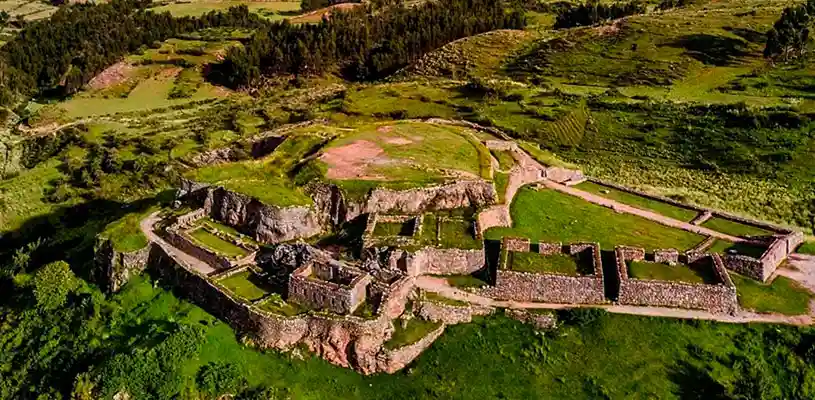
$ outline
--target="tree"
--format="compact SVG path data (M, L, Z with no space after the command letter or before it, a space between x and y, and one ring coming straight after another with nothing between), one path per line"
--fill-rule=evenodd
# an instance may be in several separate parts
M34 274L32 285L34 294L38 307L43 310L51 310L61 306L65 303L69 294L78 288L80 283L66 262L62 261L58 261L47 264Z

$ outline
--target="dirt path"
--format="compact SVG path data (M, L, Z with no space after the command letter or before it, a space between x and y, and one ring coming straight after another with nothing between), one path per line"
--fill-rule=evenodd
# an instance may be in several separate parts
M208 275L217 271L209 265L190 255L180 250L167 242L154 232L153 227L160 219L157 212L152 214L140 222L140 228L149 241L161 246L165 251L170 256L178 262L182 263L204 275Z
M815 256L811 255L793 253L788 256L788 266L783 265L780 268L776 270L776 274L782 276L792 279L796 281L811 291L815 292Z
M580 307L587 307L602 308L612 313L687 319L697 319L731 323L746 323L755 322L798 325L809 325L813 323L812 317L808 315L794 316L787 316L775 314L759 314L742 310L736 315L727 315L715 314L703 311L660 307L627 306L610 304L606 305L579 306L564 304L506 301L496 300L464 291L450 286L445 279L428 276L421 276L416 279L417 287L434 292L451 299L468 302L474 304L494 307L524 309L562 309Z
M478 217L479 227L481 233L492 227L512 227L512 221L509 208L515 196L520 188L524 185L541 181L543 179L545 168L524 151L518 148L512 152L517 163L510 171L503 204L494 205L481 212Z
M678 220L653 212L627 205L584 191L550 181L544 181L545 186L551 189L574 196L578 197L589 202L613 209L614 211L638 216L667 226L676 228L706 236L711 236L733 242L744 242L747 240L719 232L700 226L695 225L688 222Z

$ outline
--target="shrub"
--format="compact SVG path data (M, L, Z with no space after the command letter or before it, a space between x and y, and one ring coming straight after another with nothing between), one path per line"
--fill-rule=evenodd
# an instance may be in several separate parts
M599 308L575 308L561 311L558 316L560 320L567 324L581 327L585 327L593 324L607 315L607 311Z
M225 394L238 392L244 384L244 380L241 376L237 368L234 364L221 362L211 362L200 369L197 378L197 383L200 390L212 395L217 396Z
M36 272L33 279L33 291L38 307L45 310L50 310L58 307L66 303L67 295L73 291L79 286L79 282L67 263L63 261L58 261L46 265Z

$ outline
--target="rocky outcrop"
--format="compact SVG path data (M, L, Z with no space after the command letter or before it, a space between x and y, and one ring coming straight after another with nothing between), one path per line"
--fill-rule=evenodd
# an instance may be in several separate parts
M97 281L103 284L108 292L116 292L127 283L132 276L140 274L146 267L150 250L150 246L131 252L124 252L116 251L111 240L104 238L98 238L95 248L94 260L96 267L97 275Z
M278 207L264 204L248 196L220 188L206 189L206 197L204 201L204 208L207 214L216 219L253 235L256 240L266 243L275 243L313 236L323 231L317 216L312 208L307 206Z
M328 221L336 225L352 220L363 214L370 213L387 213L416 214L428 211L467 208L480 208L497 203L497 195L491 182L480 180L463 180L456 182L434 186L403 190L396 190L381 188L377 188L371 191L363 200L358 202L348 201L341 189L335 185L327 184L311 184L308 189L321 220Z
M490 182L479 180L467 180L444 185L400 191L380 188L374 189L368 197L365 204L365 212L369 213L399 212L408 214L436 210L446 210L471 207L478 208L493 204L498 200L494 187Z

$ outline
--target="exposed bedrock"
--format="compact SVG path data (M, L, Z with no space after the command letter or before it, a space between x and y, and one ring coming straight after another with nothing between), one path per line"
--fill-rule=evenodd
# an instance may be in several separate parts
M305 206L281 207L264 204L248 196L226 190L222 188L207 189L204 201L204 208L208 215L229 225L237 227L247 233L251 234L259 241L267 243L275 243L314 236L322 231L319 219L311 207Z
M352 220L362 214L371 213L395 213L412 214L435 210L447 210L463 208L479 208L495 204L497 200L497 195L494 187L490 182L481 180L463 180L436 186L403 190L394 190L382 188L373 189L361 202L348 201L340 189L336 185L324 184L315 184L310 187L310 192L315 205L324 220L337 224Z

